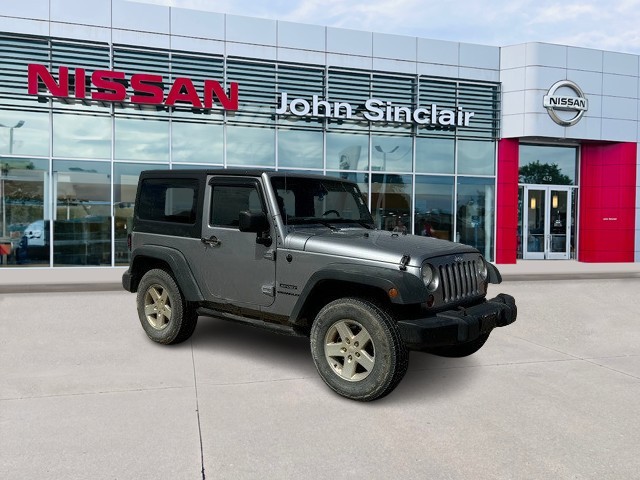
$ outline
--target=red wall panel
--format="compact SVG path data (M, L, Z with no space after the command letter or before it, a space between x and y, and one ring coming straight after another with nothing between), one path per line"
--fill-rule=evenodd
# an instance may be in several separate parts
M502 264L516 264L518 230L517 226L518 216L518 189L519 139L501 139L498 144L497 183L497 202L496 223L497 229L495 262Z
M634 262L634 256L636 173L637 150L636 143L598 144L583 144L581 152L581 163L579 189L579 231L578 260L584 262Z

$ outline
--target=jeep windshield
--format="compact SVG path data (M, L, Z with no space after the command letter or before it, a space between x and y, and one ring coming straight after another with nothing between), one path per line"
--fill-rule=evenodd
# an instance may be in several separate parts
M374 229L374 223L361 193L356 184L329 178L317 178L282 176L275 176L270 179L275 193L283 220L288 225L296 225L319 224L333 229L344 226L360 226L370 229Z

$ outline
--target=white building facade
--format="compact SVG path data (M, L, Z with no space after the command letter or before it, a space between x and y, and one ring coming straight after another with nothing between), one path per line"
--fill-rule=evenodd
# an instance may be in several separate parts
M321 173L356 180L365 195L379 228L392 228L400 221L414 234L426 234L473 245L495 263L514 263L517 258L595 262L640 262L639 117L639 56L541 43L496 47L432 40L156 6L120 0L25 0L0 6L0 194L2 201L0 236L1 269L50 268L91 265L105 267L127 265L126 236L130 227L137 176L145 168L246 167Z

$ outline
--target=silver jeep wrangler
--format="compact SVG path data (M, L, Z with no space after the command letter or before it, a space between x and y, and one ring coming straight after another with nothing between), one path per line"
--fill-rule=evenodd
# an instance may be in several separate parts
M337 178L256 170L201 170L143 171L139 181L129 244L132 261L122 280L125 290L137 293L137 308L140 321L149 339L169 345L189 339L200 315L245 322L283 333L309 336L312 356L321 378L338 394L360 401L374 400L391 392L406 374L410 349L451 357L471 355L483 346L493 329L515 322L517 311L513 297L501 294L487 301L487 283L501 283L499 271L472 247L438 239L377 230L357 184Z

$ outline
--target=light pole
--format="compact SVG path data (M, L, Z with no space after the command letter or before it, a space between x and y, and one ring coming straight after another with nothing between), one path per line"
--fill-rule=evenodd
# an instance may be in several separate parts
M395 152L399 147L400 146L395 146L393 149L387 152L384 151L381 146L377 145L376 144L375 148L378 152L382 153L383 157L383 161L382 170L386 172L386 163L387 155Z
M9 129L9 154L12 155L13 153L13 130L19 128L20 128L24 125L25 121L24 120L20 120L13 126L8 126L1 123L0 122L0 127Z
M399 147L399 145L395 146L394 148L387 152L384 151L380 145L376 145L375 150L381 153L383 157L382 171L386 172L386 166L387 155L395 152ZM383 199L383 193L379 191L377 201L376 210L376 214L379 219L380 228L382 228L382 221L383 219L380 211L382 207ZM382 186L381 190L385 190L384 176L383 174L383 179ZM373 174L372 176L372 191L373 189ZM373 166L371 168L373 171Z
M5 186L5 176L8 176L9 167L8 163L2 163L0 166L0 197L2 200L2 239L6 238L6 213Z
M6 211L5 186L5 178L8 174L9 168L8 164L3 164L0 170L1 186L0 198L2 199L2 237L6 239ZM14 129L23 127L25 120L20 120L13 126L8 126L0 123L0 127L9 129L9 155L13 155L13 133Z

